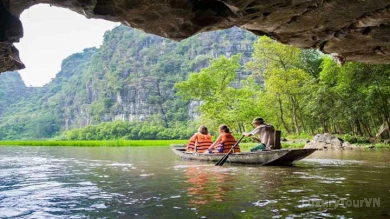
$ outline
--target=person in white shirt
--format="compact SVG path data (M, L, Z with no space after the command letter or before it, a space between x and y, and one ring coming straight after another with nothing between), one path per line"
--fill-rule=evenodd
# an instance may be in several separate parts
M260 144L250 149L251 152L254 152L266 149L272 149L272 148L274 144L274 136L275 130L273 126L265 123L263 118L257 118L253 119L252 123L255 127L255 129L248 133L242 133L247 137L253 136L251 137L256 141L260 143Z

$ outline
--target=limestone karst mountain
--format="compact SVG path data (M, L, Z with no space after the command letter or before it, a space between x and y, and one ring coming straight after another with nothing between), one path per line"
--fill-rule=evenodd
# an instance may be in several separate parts
M6 139L15 138L39 138L52 136L59 131L107 121L121 120L128 121L139 121L154 116L168 124L171 121L187 121L193 110L188 108L189 103L175 97L174 83L185 79L188 73L198 71L208 65L210 59L215 58L221 55L229 56L239 53L243 53L243 62L249 59L253 50L252 46L257 37L250 32L237 28L233 28L221 31L200 34L180 42L176 42L123 26L120 26L105 34L103 45L99 48L92 48L86 49L81 53L74 54L64 60L60 71L52 81L43 87L35 88L26 88L17 73L5 73L0 76L0 83L8 85L0 87L0 102L3 103L0 109L0 138ZM245 75L244 71L240 73Z

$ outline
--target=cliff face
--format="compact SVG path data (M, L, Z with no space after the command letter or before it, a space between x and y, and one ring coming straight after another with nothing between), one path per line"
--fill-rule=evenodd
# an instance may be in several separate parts
M354 60L370 63L390 63L389 27L390 17L390 5L388 1L380 0L293 0L276 0L270 1L248 0L136 0L129 1L115 0L7 0L0 0L0 72L24 68L23 64L19 59L18 50L12 45L23 36L22 24L18 18L22 11L36 4L45 3L60 7L64 7L90 18L99 18L114 21L164 37L172 39L184 39L201 32L229 28L236 26L244 28L258 35L267 35L283 43L303 48L317 48L326 53L332 54L342 61Z
M25 85L20 76L17 72L8 72L5 74L0 76L0 116L1 116L4 110L9 106L20 101L21 101L21 99L27 95L27 91L28 89Z
M0 118L0 129L8 124L7 128L11 129L16 126L26 129L39 125L42 127L46 125L41 122L49 123L55 131L74 128L101 122L118 120L131 121L141 121L153 117L167 125L172 121L185 121L195 116L193 109L187 106L193 106L185 101L175 97L174 83L184 80L190 72L195 72L207 66L210 59L223 55L228 56L243 52L243 62L247 61L252 53L252 46L256 38L253 34L238 28L227 29L223 31L204 33L180 42L176 42L122 26L120 26L105 34L103 45L99 48L85 49L82 53L74 54L63 61L61 70L51 82L43 87L32 89L24 99L24 105L16 103L6 107L3 114ZM239 76L244 77L247 73L242 71ZM8 73L0 76L0 81L4 78ZM44 135L48 136L55 134L49 132ZM11 122L14 126L10 126Z

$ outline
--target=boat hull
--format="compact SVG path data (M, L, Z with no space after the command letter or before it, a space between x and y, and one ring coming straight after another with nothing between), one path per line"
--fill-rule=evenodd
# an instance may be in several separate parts
M256 152L250 152L234 153L228 156L227 162L241 164L266 165L272 165L276 166L287 165L292 165L293 163L306 157L313 153L317 149L280 149L278 150L271 150ZM174 153L178 155L183 159L188 160L194 160L201 161L216 162L220 160L225 154L208 154L190 153L186 152L185 147L181 146L175 146L171 146Z

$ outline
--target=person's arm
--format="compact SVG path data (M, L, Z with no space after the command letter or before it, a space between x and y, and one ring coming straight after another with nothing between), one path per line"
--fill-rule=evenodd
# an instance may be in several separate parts
M244 136L249 137L253 135L257 134L257 133L259 129L259 127L256 127L255 129L248 133L246 132L242 133Z
M221 135L219 135L219 136L214 142L208 149L209 150L211 150L215 148L215 147L218 143L220 141Z
M244 132L241 134L247 137L250 137L251 135L251 133Z

